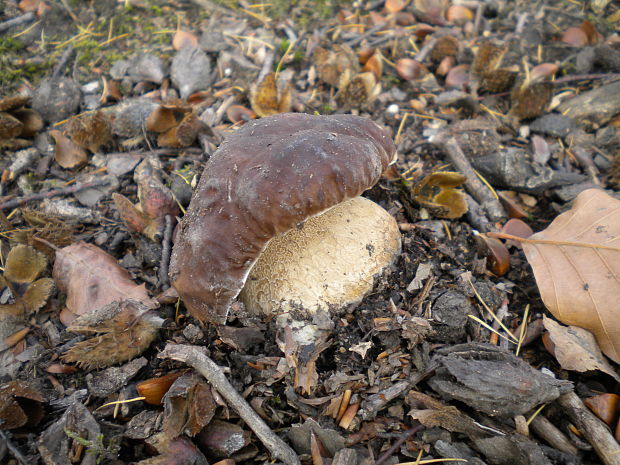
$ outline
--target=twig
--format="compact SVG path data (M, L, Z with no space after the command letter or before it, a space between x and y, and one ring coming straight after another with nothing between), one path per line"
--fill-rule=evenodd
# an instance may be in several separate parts
M604 465L620 465L620 446L613 436L610 432L607 426L592 413L588 409L574 392L570 392L559 397L558 402L564 412L580 431L589 443L591 444Z
M383 23L378 25L374 26L369 29L365 32L343 43L351 48L361 42L375 33L380 31L386 27Z
M421 425L417 425L403 432L399 439L375 461L375 465L381 465L394 454L406 440L409 437L421 430L423 426Z
M575 456L578 454L578 450L568 439L561 430L560 430L543 415L540 414L533 418L529 425L531 430L535 432L539 437L543 439L549 444L555 448L562 451Z
M454 165L457 170L467 178L464 184L474 199L480 203L489 216L492 221L496 221L507 216L499 200L494 197L487 186L480 180L474 171L469 161L462 151L454 137L450 137L446 140L441 141L450 162Z
M72 57L74 49L73 45L69 45L65 50L58 61L58 62L55 66L51 75L52 80L57 78L61 75L64 68Z
M267 448L274 458L279 459L288 465L301 465L299 458L293 450L280 438L275 434L230 383L215 362L205 355L201 348L189 345L181 345L168 343L158 358L168 358L183 362L197 370L218 392L233 408Z
M476 9L476 13L475 15L473 32L472 33L473 37L477 37L479 34L486 3L482 2L480 3L479 3Z
M429 40L427 40L423 47L419 50L419 52L415 55L414 60L419 62L422 63L434 47L437 41L437 38L433 37Z
M9 439L4 431L0 430L0 436L4 441L7 447L15 459L23 465L28 465L29 461L25 458L19 450Z
M21 25L27 23L37 18L34 12L28 12L24 14L10 19L1 23L0 24L0 33L3 33L13 27Z
M62 188L54 189L47 191L29 195L19 198L11 199L0 204L0 209L14 208L36 200L40 200L57 196L72 194L79 191L108 184L108 179L100 179L90 182L84 183Z
M596 73L592 74L571 75L558 78L553 81L554 84L564 83L569 82L581 80L611 79L615 79L620 78L620 73Z
M168 271L171 254L171 240L174 227L174 223L172 215L165 215L165 227L162 242L162 254L159 272L159 278L162 290L169 287Z

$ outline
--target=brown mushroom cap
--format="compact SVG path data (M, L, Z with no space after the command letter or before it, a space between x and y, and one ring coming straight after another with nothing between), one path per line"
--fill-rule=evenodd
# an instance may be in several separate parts
M171 259L170 273L171 281L191 314L200 320L221 324L225 323L229 306L241 290L255 261L271 239L290 230L307 219L321 213L342 202L357 196L374 185L394 156L395 148L386 131L370 120L350 115L322 116L289 113L277 115L248 123L224 142L208 161L186 214L181 223Z

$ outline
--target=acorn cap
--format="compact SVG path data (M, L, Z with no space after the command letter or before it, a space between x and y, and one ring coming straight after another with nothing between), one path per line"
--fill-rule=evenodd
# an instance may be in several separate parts
M372 121L351 115L317 116L303 114L285 113L247 123L221 145L208 161L186 214L181 223L171 259L170 273L171 281L191 314L199 320L221 324L225 323L229 307L243 287L254 264L271 239L292 229L309 218L320 214L340 203L358 196L377 182L395 154L395 147L387 132Z

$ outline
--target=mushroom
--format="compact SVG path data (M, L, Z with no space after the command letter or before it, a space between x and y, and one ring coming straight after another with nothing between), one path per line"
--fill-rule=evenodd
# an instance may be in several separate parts
M250 312L271 313L297 309L312 313L358 302L372 289L373 277L393 262L400 250L400 237L396 221L378 205L359 196L374 185L395 155L395 146L386 131L370 120L352 115L320 116L286 113L250 122L227 139L207 162L202 177L180 226L172 253L170 268L171 281L191 314L203 322L225 324L230 304L239 295Z

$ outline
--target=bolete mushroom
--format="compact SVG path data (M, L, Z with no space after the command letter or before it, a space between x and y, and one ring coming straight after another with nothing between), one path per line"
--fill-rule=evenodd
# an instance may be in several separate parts
M243 289L241 298L251 312L276 312L296 308L310 312L359 302L373 286L373 276L392 263L400 250L400 237L395 220L377 204L359 196L377 182L395 154L394 144L384 129L368 119L349 115L321 116L287 113L249 122L225 141L207 162L202 177L180 226L171 259L170 273L171 281L191 314L203 322L225 324L230 305Z

